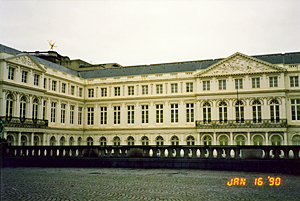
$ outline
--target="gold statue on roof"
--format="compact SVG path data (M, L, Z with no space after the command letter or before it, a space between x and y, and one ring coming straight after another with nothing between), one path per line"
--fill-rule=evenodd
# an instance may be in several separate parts
M50 41L48 40L47 40L50 46L51 46L50 49L51 50L53 50L54 47L58 47L53 45L55 45L55 41L53 44L51 39Z

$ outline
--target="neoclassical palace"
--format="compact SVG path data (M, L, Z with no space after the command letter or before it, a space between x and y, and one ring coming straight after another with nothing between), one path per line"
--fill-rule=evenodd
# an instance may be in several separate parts
M299 84L300 68L300 52L249 56L238 52L226 58L135 66L122 66L118 63L93 65L81 60L72 60L53 51L39 52L23 52L0 44L0 117L4 127L3 137L8 141L9 145L300 145L300 88Z

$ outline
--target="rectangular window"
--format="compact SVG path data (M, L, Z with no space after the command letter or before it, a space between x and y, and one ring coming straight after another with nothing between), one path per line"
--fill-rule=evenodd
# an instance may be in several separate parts
M120 111L120 106L114 106L114 124L116 125L120 124L120 114L121 116Z
M156 123L163 123L163 105L161 104L157 105L156 106Z
M186 92L188 93L189 92L193 92L193 83L192 82L190 83L186 83Z
M219 90L226 90L226 80L220 80L218 81L219 85Z
M128 95L134 95L134 86L128 86Z
M100 125L106 125L107 123L107 107L100 107Z
M260 88L260 78L252 78L252 88Z
M13 80L14 78L14 73L15 69L11 67L9 67L8 78L8 79Z
M148 124L148 116L149 114L148 105L143 105L141 106L142 110L142 124Z
M128 114L128 122L126 123L130 124L134 124L134 106L127 106Z
M101 97L107 97L107 88L101 88Z
M65 123L65 116L66 108L66 104L62 104L61 107L61 123Z
M53 102L51 104L51 122L54 123L55 123L56 117L56 104L57 103Z
M120 87L114 87L115 96L120 96Z
M290 79L290 87L299 87L299 83L298 76L291 76Z
M70 124L74 124L74 114L75 106L70 106Z
M92 107L88 107L87 110L87 125L93 125L94 123L94 108Z
M292 120L295 121L300 121L300 99L291 99L291 108Z
M43 118L45 121L46 117L46 101L44 99L43 104Z
M142 85L142 95L147 95L148 93L148 85Z
M269 83L270 87L278 87L278 78L276 77L269 77Z
M195 122L194 121L194 105L193 103L190 103L186 104L186 122L191 123Z
M22 81L23 83L27 83L27 79L28 73L27 71L22 71Z
M66 84L64 83L62 83L62 93L66 93Z
M82 107L78 107L78 125L82 125L82 114L83 108Z
M93 96L94 98L94 89L88 89L88 97L92 98Z
M178 84L177 83L173 83L172 85L171 83L171 93L178 93Z
M82 96L83 89L81 88L79 88L79 97L83 97Z
M52 90L55 91L56 91L56 84L57 82L53 80L52 83Z
M235 79L235 89L243 89L243 80L241 79Z
M71 86L71 95L74 95L75 93L75 86Z
M210 90L210 81L203 81L203 91L207 91Z
M40 75L36 74L34 74L34 85L38 86L39 84Z
M171 104L171 123L178 123L178 104Z
M46 77L45 79L44 77L44 82L43 86L46 90L47 81Z
M156 84L156 94L162 94L163 92L163 85L162 84L158 84L157 86Z

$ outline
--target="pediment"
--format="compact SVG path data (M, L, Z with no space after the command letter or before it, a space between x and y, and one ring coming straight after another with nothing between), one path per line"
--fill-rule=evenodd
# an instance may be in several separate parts
M46 72L45 68L43 67L37 62L27 53L25 54L21 54L16 56L10 57L5 59L5 61L19 65L34 69L35 70L39 71Z
M247 74L267 73L276 72L282 72L286 71L286 69L267 62L242 54L238 52L230 56L211 66L203 71L195 75L199 77L214 76L234 75Z

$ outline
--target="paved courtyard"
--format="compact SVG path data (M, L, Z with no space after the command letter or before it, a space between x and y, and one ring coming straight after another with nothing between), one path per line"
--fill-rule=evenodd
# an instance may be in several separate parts
M300 200L300 176L258 173L209 171L200 170L150 169L134 169L94 168L3 168L1 172L1 201L15 201L56 200L273 200L286 200L290 201L295 200ZM246 186L227 186L227 181L234 177L246 178ZM269 186L268 176L282 178L280 186ZM254 179L262 176L264 185L260 186L254 186Z

